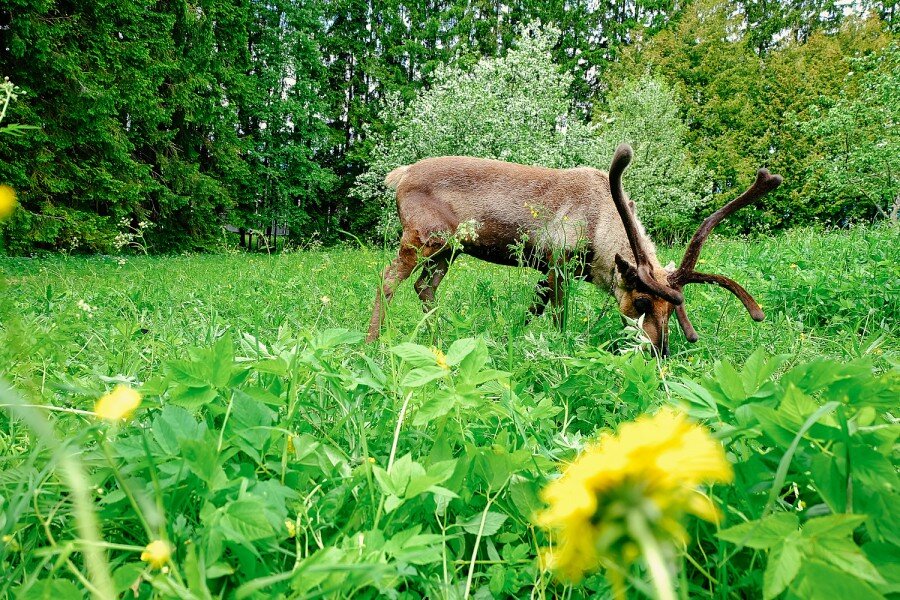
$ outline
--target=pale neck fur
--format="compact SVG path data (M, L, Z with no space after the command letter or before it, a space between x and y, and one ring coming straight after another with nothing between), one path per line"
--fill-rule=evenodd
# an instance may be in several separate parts
M614 257L617 253L634 265L635 259L623 226L617 212L614 209L610 211L603 211L596 221L592 238L592 246L594 258L591 268L591 277L595 284L606 289L620 302L626 290L622 278L615 265ZM664 278L660 283L665 283L666 271L659 262L654 243L647 235L640 221L636 219L642 246L657 279Z

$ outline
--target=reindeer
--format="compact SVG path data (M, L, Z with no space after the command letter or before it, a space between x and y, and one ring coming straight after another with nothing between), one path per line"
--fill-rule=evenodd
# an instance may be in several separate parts
M435 292L449 266L454 252L446 240L455 234L461 223L475 222L475 234L459 237L462 252L497 264L520 265L513 247L523 244L545 277L539 284L533 314L540 314L548 302L558 308L564 293L556 266L580 246L585 248L577 275L607 290L615 299L622 314L634 319L643 316L643 328L657 355L664 357L669 355L668 324L673 311L689 343L699 338L684 309L683 286L692 283L717 284L736 295L756 322L765 319L759 304L742 286L726 276L703 273L695 270L702 246L713 229L725 218L779 186L783 178L760 168L755 183L744 193L709 216L691 238L679 267L660 265L653 242L648 237L622 187L622 175L634 155L630 146L624 143L616 149L608 174L594 168L554 169L460 156L430 158L390 171L384 183L396 191L397 207L403 230L398 255L384 271L381 289L377 292L367 338L371 342L378 338L385 310L399 283L408 278L420 261L424 266L414 286L427 311L434 300Z

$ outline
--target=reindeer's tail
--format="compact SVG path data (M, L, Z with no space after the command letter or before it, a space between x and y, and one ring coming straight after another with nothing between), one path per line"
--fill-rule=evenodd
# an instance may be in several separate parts
M384 181L385 185L392 189L396 190L407 173L409 166L405 165L397 168L388 173Z

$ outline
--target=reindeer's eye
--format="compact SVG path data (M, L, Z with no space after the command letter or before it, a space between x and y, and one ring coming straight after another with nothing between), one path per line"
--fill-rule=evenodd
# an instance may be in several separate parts
M633 305L636 311L641 314L648 314L652 308L652 304L648 298L640 297L634 300Z

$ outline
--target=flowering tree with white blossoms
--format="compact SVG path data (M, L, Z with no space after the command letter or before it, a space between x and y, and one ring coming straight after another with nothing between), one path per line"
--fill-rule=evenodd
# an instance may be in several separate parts
M636 209L645 226L658 241L670 241L685 238L692 233L696 225L699 209L706 203L710 180L701 167L693 165L689 159L685 140L687 127L680 118L677 98L673 89L657 77L646 74L639 79L628 81L610 94L606 113L598 116L597 120L603 124L600 130L600 160L605 156L611 156L618 144L626 142L634 146L635 158L623 179L626 190L636 203Z
M388 127L371 135L376 149L370 170L360 176L352 193L370 214L378 213L378 233L392 240L399 227L392 193L381 183L390 170L427 157L447 155L477 156L557 168L590 166L606 170L617 143L625 140L635 145L638 158L626 182L642 216L656 218L669 208L678 211L677 219L662 219L664 224L688 222L698 202L698 170L686 167L682 124L678 119L674 94L657 81L643 79L614 95L610 104L612 112L596 125L587 124L576 114L568 94L573 77L553 63L551 51L560 36L556 27L533 24L522 28L517 46L502 57L481 59L469 72L453 65L439 68L433 84L405 107L397 96L388 99L383 116ZM648 230L659 229L647 218Z
M481 59L469 72L455 66L443 66L436 71L434 83L405 107L397 97L389 98L384 112L387 134L374 134L375 152L370 170L360 177L352 193L370 210L380 210L380 230L392 237L397 225L392 195L382 184L385 175L392 169L427 157L446 155L467 155L552 167L563 167L587 164L596 151L597 139L590 128L574 115L568 95L573 75L562 72L552 61L550 52L560 33L551 26L530 25L522 28L518 44L503 57Z

